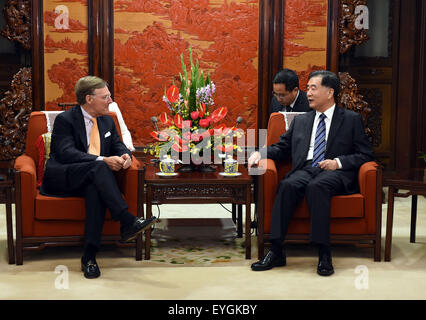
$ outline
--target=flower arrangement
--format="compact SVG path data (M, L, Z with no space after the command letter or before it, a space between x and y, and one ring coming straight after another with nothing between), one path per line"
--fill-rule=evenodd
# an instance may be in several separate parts
M216 86L210 79L209 73L205 78L203 71L199 70L198 60L193 65L192 52L191 46L189 50L191 69L189 79L182 53L181 55L182 73L180 73L180 90L174 83L169 88L165 88L163 99L169 111L159 114L159 121L164 128L151 132L151 136L157 141L148 146L145 151L161 159L166 155L179 156L184 163L189 164L189 157L194 164L210 163L212 150L215 155L222 153L232 153L241 149L233 143L235 137L240 137L241 133L235 127L227 128L224 124L220 124L227 114L227 107L219 107L212 111L214 104L214 95L216 91Z

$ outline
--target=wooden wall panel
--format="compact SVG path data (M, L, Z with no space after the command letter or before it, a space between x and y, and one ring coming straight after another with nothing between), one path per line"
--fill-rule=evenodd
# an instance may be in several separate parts
M305 90L308 76L312 71L320 69L326 69L327 59L327 32L328 0L285 0L284 13L284 41L283 64L285 68L289 68L294 70L299 74L300 89Z
M215 106L226 106L229 111L224 123L234 126L236 117L243 116L247 128L256 128L257 121L258 49L258 1L249 0L229 1L206 1L186 0L157 2L140 0L128 1L114 1L114 97L123 113L124 118L133 136L136 146L152 142L149 133L153 128L150 118L168 110L162 99L165 87L179 81L179 75L181 71L180 54L184 54L185 63L189 66L188 51L189 46L193 46L194 60L199 58L201 70L209 71L212 81L216 84Z
M44 81L45 110L53 110L58 109L58 103L70 103L75 102L74 85L79 78L88 74L89 70L88 47L88 5L87 0L70 0L66 1L44 0L43 5L44 41ZM68 12L68 28L66 28L66 20L62 16Z

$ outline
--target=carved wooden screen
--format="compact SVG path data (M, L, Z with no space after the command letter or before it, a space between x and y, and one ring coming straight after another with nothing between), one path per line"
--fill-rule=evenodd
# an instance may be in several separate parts
M122 110L126 122L137 145L152 142L149 134L154 128L150 118L168 110L162 99L164 88L170 86L175 81L179 83L179 72L182 72L180 54L183 53L186 65L189 70L189 58L188 47L193 46L194 60L199 59L200 68L209 72L212 80L216 84L215 105L229 108L224 124L233 126L237 117L243 116L247 128L256 128L257 121L258 47L259 30L258 0L221 1L200 1L192 0L170 1L150 1L134 0L132 1L114 1L114 98Z

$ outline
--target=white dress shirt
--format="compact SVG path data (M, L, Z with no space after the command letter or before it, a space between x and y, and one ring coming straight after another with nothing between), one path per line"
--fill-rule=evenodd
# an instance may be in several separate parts
M314 147L316 132L320 120L319 118L321 114L321 112L316 111L311 137L309 148L308 155L306 160L311 160L313 159ZM327 141L330 128L333 115L335 108L335 103L333 106L328 109L324 112L325 118L324 118L326 130L325 140L327 145ZM336 160L338 164L338 168L341 169L342 167L340 160L337 158L333 159Z

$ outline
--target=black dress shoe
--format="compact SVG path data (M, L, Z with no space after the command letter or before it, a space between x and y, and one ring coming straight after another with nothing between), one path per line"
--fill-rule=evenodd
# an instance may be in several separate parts
M275 267L280 266L285 266L286 264L286 257L284 254L278 255L271 251L268 252L268 253L263 259L256 262L251 265L251 269L254 271L262 271L269 270Z
M99 277L101 273L96 261L96 259L90 259L86 262L83 261L83 258L81 261L81 269L84 273L85 278L90 279L98 278Z
M330 255L323 255L323 256L319 258L319 261L317 269L317 273L322 276L329 276L333 274L334 273L334 269L332 264L332 260Z
M153 216L150 218L145 220L142 218L137 218L133 224L127 227L122 228L121 233L121 237L123 241L127 242L132 240L136 238L138 235L140 233L152 226L153 224L157 222L157 217Z

